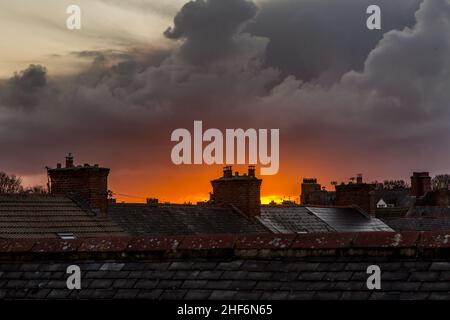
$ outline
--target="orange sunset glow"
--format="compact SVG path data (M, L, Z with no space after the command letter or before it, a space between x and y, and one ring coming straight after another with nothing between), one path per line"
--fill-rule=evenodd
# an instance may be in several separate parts
M316 178L321 185L332 191L331 181L344 182L361 173L366 181L389 179L408 179L413 169L438 174L450 171L448 142L449 126L448 90L442 85L437 93L434 84L448 83L447 73L437 73L424 78L424 70L446 70L445 52L438 60L422 35L445 37L446 30L434 30L415 13L433 9L432 4L420 11L420 1L390 9L404 12L405 19L395 19L396 15L388 16L383 29L375 31L357 27L364 20L348 19L348 12L335 3L300 1L290 4L294 9L276 1L148 1L149 6L141 6L141 1L78 1L84 12L81 29L69 30L66 26L66 6L60 1L46 0L37 2L28 1L24 8L22 1L0 3L0 32L4 49L0 53L1 148L6 151L0 159L0 171L22 177L25 186L48 185L44 166L55 167L69 151L73 153L77 164L96 164L110 169L108 185L119 202L143 202L148 198L158 198L160 202L191 203L207 200L212 189L210 181L222 176L222 165L175 165L170 156L174 144L170 136L175 130L185 128L192 133L194 121L202 121L204 128L232 129L279 130L279 172L273 175L262 176L257 168L256 176L262 179L261 202L298 201L302 178ZM409 61L411 47L424 59ZM364 4L355 1L355 12L365 12ZM397 41L404 37L402 30L408 30L408 45ZM330 10L332 19L323 22L323 10ZM246 172L247 166L234 166L233 171ZM318 24L323 24L322 29L312 32ZM311 11L300 18L294 14ZM438 50L444 38L436 41ZM244 13L236 18L237 9ZM222 20L230 22L226 29Z
M158 198L159 202L182 203L195 203L199 201L205 201L209 199L209 194L212 190L210 180L218 178L222 176L222 166L218 165L208 166L204 165L200 166L175 166L171 165L170 170L165 170L164 174L153 173L146 171L139 175L135 180L131 177L121 178L121 175L112 170L110 174L109 184L109 188L113 191L118 202L134 202L138 203L145 202L147 198ZM280 204L283 200L290 200L299 203L300 188L301 180L305 177L317 177L328 190L333 190L328 177L318 174L312 173L308 175L306 171L300 170L296 171L287 169L281 169L277 175L271 176L257 176L263 180L261 188L261 204L267 204L273 201ZM246 172L247 166L233 166L233 171ZM320 173L320 167L319 169L310 172ZM298 172L296 175L291 172Z

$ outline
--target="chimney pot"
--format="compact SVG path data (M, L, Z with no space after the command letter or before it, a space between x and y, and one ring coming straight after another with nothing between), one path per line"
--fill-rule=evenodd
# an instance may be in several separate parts
M225 166L223 169L223 177L226 178L231 178L232 176L232 166Z
M255 177L255 167L254 165L250 165L248 168L248 176L253 177Z
M65 160L66 158L66 168L72 168L74 166L73 157L72 153L70 153L66 156Z

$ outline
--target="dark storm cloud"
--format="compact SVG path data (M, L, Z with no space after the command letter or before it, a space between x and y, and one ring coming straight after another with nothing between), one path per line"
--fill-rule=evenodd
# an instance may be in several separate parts
M15 74L5 85L7 88L6 92L2 95L4 100L11 106L28 108L36 106L38 104L40 97L47 83L47 73L45 67L38 65L30 65L27 69Z
M203 120L206 127L231 128L281 128L282 148L288 154L280 161L311 162L326 159L335 163L337 168L358 164L361 168L386 163L386 159L403 159L393 163L396 168L422 163L444 169L449 152L443 146L450 131L448 106L450 87L449 69L450 64L450 8L446 0L426 0L415 16L404 13L405 6L391 6L389 12L382 14L387 24L382 34L376 31L365 39L365 12L358 1L350 1L346 7L349 23L345 23L344 10L333 6L337 13L335 20L327 10L320 12L311 2L301 1L303 10L293 5L292 11L298 13L298 17L285 10L286 2L274 2L270 8L262 7L257 16L254 4L243 0L210 0L190 2L181 9L166 35L181 43L169 51L139 53L131 51L117 62L111 55L102 54L102 63L98 63L98 53L84 53L94 61L91 67L72 77L46 78L42 67L32 67L0 86L0 97L17 96L17 92L33 92L35 107L26 114L19 108L10 108L16 100L0 99L0 149L11 151L1 158L1 167L16 173L37 170L35 158L39 156L39 164L52 163L66 151L88 155L88 161L98 161L114 167L152 167L156 172L170 169L170 132L176 128L192 126L192 120ZM270 14L274 25L281 24L272 34L262 32L262 26L268 26ZM292 42L292 57L282 65L283 58L288 56L287 40ZM325 81L308 81L309 77L324 79L327 74L333 74ZM297 30L303 40L295 43ZM255 25L246 29L245 25L254 20ZM429 154L440 154L431 159ZM292 21L292 28L285 27Z
M293 77L288 77L271 91L271 94L258 101L254 108L260 110L260 114L266 114L276 105L281 117L291 120L285 122L286 129L293 138L296 132L303 142L308 139L313 145L322 146L321 153L336 157L340 162L348 156L350 163L355 163L361 157L361 166L375 165L387 162L383 159L390 158L399 170L403 170L406 165L449 169L448 163L449 154L447 137L450 133L450 112L447 102L450 97L450 78L447 71L450 61L450 7L448 1L442 0L424 1L416 15L416 22L413 27L387 32L367 57L362 72L352 71L345 74L341 80L325 87L316 83L305 83Z
M338 1L322 0L279 0L262 2L260 13L255 21L246 28L253 34L271 39L266 52L267 64L281 69L285 75L293 74L298 78L304 80L320 80L327 83L334 81L347 71L354 70L361 71L368 55L385 33L393 29L400 29L414 25L414 13L419 7L421 0L344 0ZM382 30L369 30L365 27L367 18L366 9L369 5L379 5L382 11Z
M254 3L246 0L196 0L186 3L174 19L174 26L169 28L164 32L165 36L171 39L185 39L181 49L181 54L190 61L196 63L206 63L225 56L237 50L238 46L235 42L234 37L242 24L255 16L257 9Z

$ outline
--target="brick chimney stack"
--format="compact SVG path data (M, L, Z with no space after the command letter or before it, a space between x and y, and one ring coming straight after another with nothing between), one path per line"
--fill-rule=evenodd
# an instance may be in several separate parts
M213 189L212 200L213 204L218 207L228 207L233 206L240 210L244 214L249 217L259 216L261 204L260 197L260 189L262 180L255 177L255 166L249 166L248 175L232 175L232 166L228 166L224 168L223 177L211 181Z
M66 165L63 169L60 164L55 168L47 168L49 179L50 193L54 195L63 196L69 196L89 206L92 211L97 212L103 216L107 216L108 194L107 180L110 169L100 167L97 165L92 166L88 164L81 166L74 166L73 157L70 152L66 158Z
M340 206L356 206L362 209L371 216L375 216L375 195L374 191L376 186L373 184L362 183L352 183L336 185L335 187L336 193L335 205Z
M417 198L424 196L427 192L431 191L431 177L429 176L429 172L413 172L413 174L411 177L411 195L415 196Z
M72 168L74 165L73 161L73 157L72 153L69 153L66 157L65 159L66 163L65 168Z
M361 184L363 183L363 179L362 174L357 174L356 184L357 182L357 184Z

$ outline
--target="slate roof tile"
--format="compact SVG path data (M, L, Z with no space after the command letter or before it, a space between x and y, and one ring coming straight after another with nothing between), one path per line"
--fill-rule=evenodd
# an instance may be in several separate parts
M187 270L184 270L180 271L176 271L173 276L173 279L176 280L182 280L186 279L190 280L191 279L196 279L200 273L200 271L198 270L193 270L185 271Z
M100 289L106 289L111 288L113 284L113 280L109 279L96 279L92 281L91 281L89 285L89 288Z
M103 218L98 218L91 212L86 211L80 207L73 201L67 197L48 195L32 195L4 194L0 196L0 238L35 238L58 238L58 233L72 233L77 237L93 237L116 236L124 234L124 230L110 220ZM37 251L44 250L46 246L45 240L36 247ZM21 248L15 246L9 250L21 250ZM61 245L61 250L65 246Z
M263 292L262 296L261 297L262 300L285 300L288 298L289 292L290 291L273 291L271 292Z
M197 277L197 279L218 279L222 277L223 278L228 278L224 276L221 275L225 272L218 270L204 270L205 268L201 269L198 270L203 270L204 271L200 271ZM215 268L210 268L213 269Z
M232 280L231 284L231 288L238 290L249 290L255 287L257 282L258 281L250 280L246 280L242 279L244 280Z
M208 280L187 280L182 284L182 288L189 289L200 289L205 288L208 282Z
M157 288L164 289L177 289L182 287L183 281L179 280L160 280L158 284L157 283Z
M431 265L430 270L445 271L450 271L450 262L433 262Z
M261 291L238 291L233 298L236 300L257 300L261 297L262 293Z
M434 300L450 300L450 293L448 292L433 292L429 295L429 299Z
M400 300L425 300L429 298L429 293L419 292L400 292Z
M428 271L420 271L412 272L409 279L411 281L434 281L438 279L439 277L439 272L434 271L430 271L426 270Z
M145 234L156 235L188 235L229 234L266 232L269 230L256 220L249 219L230 208L218 208L198 206L180 205L158 205L154 206L145 204L117 204L109 206L108 213L111 217L113 221L119 225L129 233L133 235L141 235Z
M241 298L264 299L359 299L401 299L444 298L450 290L448 247L419 247L422 234L414 235L418 240L410 241L411 248L403 252L392 246L383 247L391 236L384 234L367 239L368 247L360 246L356 252L351 251L359 234L351 236L347 248L341 247L339 251L326 249L300 249L284 248L286 256L278 255L279 249L268 249L269 254L262 257L255 253L241 255L239 249L236 255L229 252L209 258L196 254L146 256L144 250L137 255L128 253L126 243L131 241L122 239L113 252L99 250L84 252L78 256L59 252L44 254L33 251L16 253L0 252L0 293L6 297L30 299L49 298L77 298L122 299L130 297L157 299L174 299L178 297L209 299ZM66 288L66 267L71 264L79 265L82 271L82 289L71 291ZM366 289L367 266L375 264L381 266L382 290L371 291ZM434 238L437 244L442 244L442 234L424 235L428 242ZM380 247L373 248L377 240ZM390 256L385 252L396 253Z
M143 290L139 291L138 296L137 294L137 299L150 299L154 300L159 299L164 290L160 289L153 289L151 290Z
M63 289L51 289L46 298L49 299L65 299L69 297L69 295L73 292L65 288Z
M219 289L217 290L223 289L221 290L231 289L232 287L232 280L209 280L206 285L206 288L209 289Z
M347 280L349 281L337 281L332 288L334 289L332 290L347 291L362 290L366 289L366 285L365 281L350 281L350 279Z
M171 280L173 277L175 273L175 271L165 270L153 270L155 271L151 271L144 273L143 278L150 278L162 280Z
M342 294L341 292L316 292L312 297L312 299L319 300L339 300Z
M440 282L426 282L422 283L422 285L420 289L422 291L445 291L449 292L450 290L450 282L442 281L438 281Z
M373 217L369 218L363 214L356 208L322 207L307 207L307 209L324 222L335 231L340 232L363 232L386 231L394 231L392 229L379 219Z
M447 281L450 281L450 271L442 271L441 273L440 271L439 280Z
M137 296L139 292L138 290L128 289L118 289L115 293L113 297L115 299L135 299Z
M134 288L135 285L138 280L136 279L123 278L121 279L115 279L112 285L113 288L129 289Z
M329 272L321 279L328 281L336 281L340 280L343 281L351 279L353 272L347 272L343 271L345 272Z
M184 298L188 291L186 290L165 290L160 297L160 299L169 300L180 300Z
M145 279L137 281L134 287L134 288L141 289L156 289L157 286L159 281L155 279Z
M255 288L256 290L271 291L277 290L280 288L281 284L279 281L260 281L256 284Z
M185 296L184 297L185 300L207 300L210 296L212 292L211 290L197 290L193 289L195 290L189 290Z
M410 274L409 272L399 271L383 271L382 269L382 278L386 280L406 280L408 279Z
M346 291L345 293L344 291L341 298L344 300L366 300L370 297L371 293L372 292L366 291Z
M233 290L213 290L210 296L210 300L229 300L234 298L237 292Z
M404 281L402 282L397 281L395 282L390 283L389 288L389 290L400 291L407 291L409 292L414 291L418 291L421 286L422 283L420 282L406 282Z

